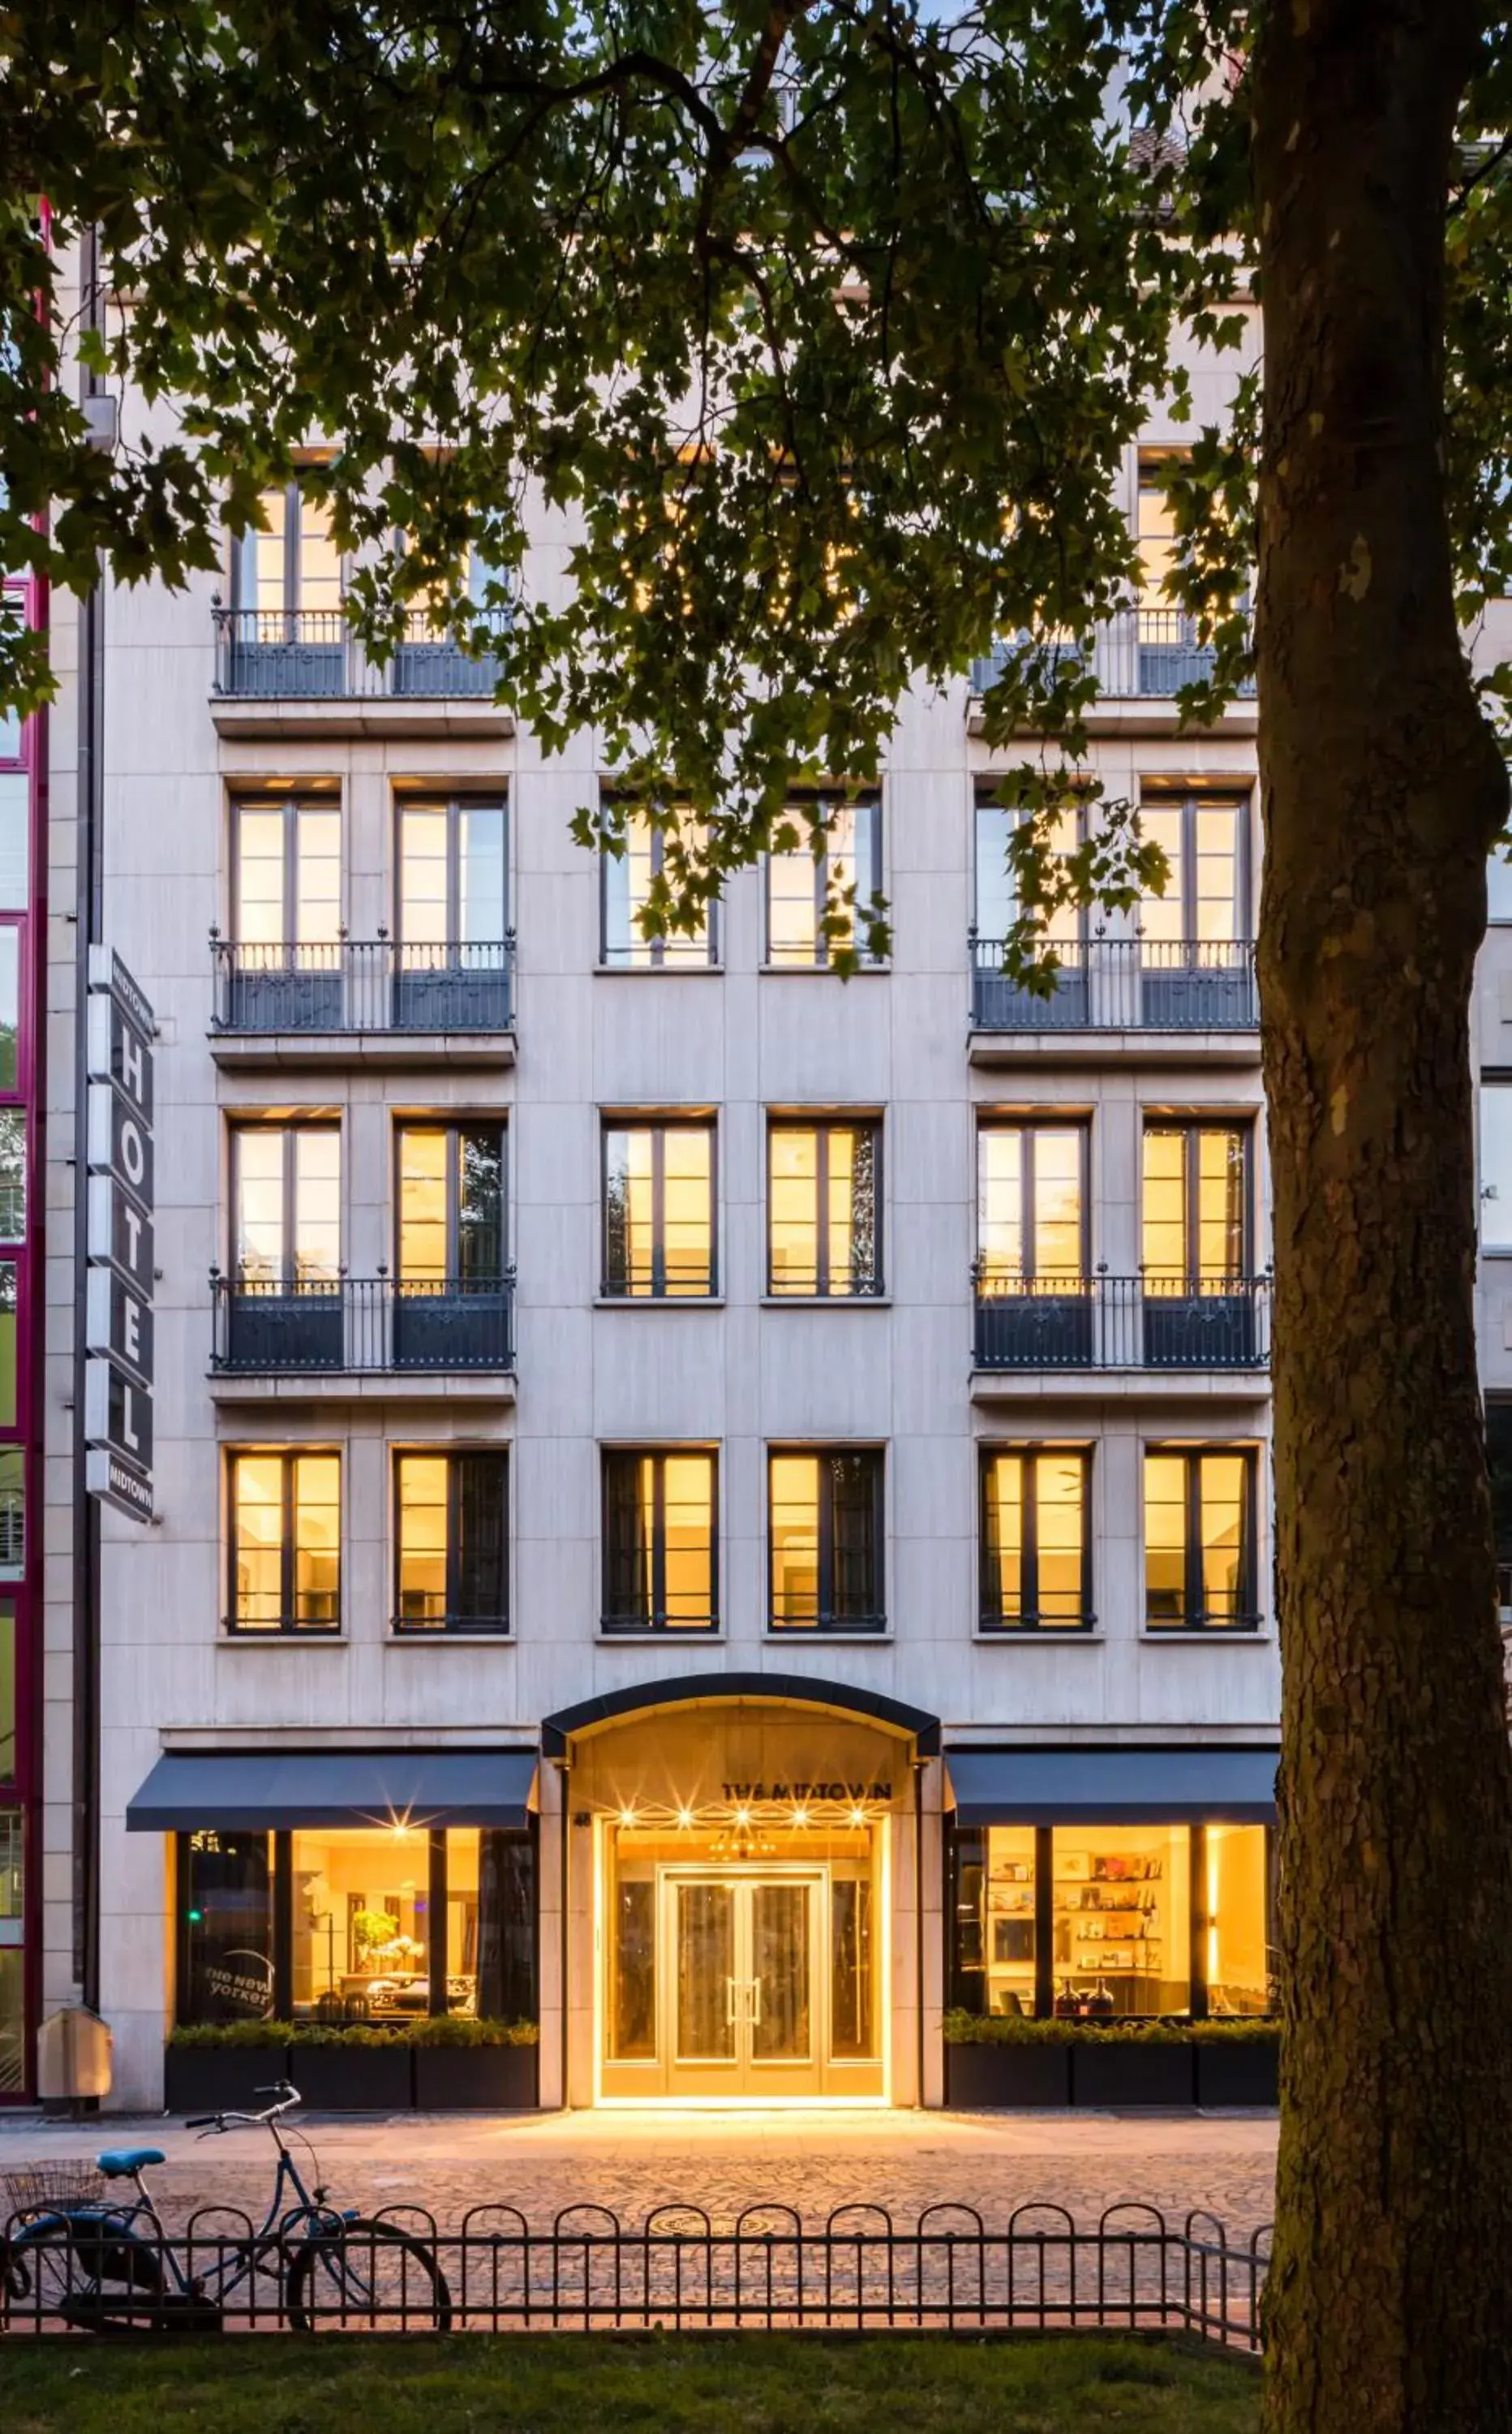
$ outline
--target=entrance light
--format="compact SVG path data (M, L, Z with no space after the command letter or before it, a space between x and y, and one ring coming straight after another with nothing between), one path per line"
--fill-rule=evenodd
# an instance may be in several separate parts
M677 1823L680 1827L687 1828L691 1826L694 1822L694 1813L690 1808L683 1807L677 1810Z
M735 1813L735 1820L738 1826L748 1827L751 1822L751 1811L749 1807L738 1807Z
M637 1813L635 1809L630 1808L620 1809L619 1822L622 1827L633 1827L637 1822Z
M866 1823L866 1815L864 1809L859 1807L853 1807L850 1812L849 1822L853 1827L862 1827Z
M807 1826L809 1821L809 1812L806 1807L800 1806L793 1808L791 1819L791 1824L795 1827Z

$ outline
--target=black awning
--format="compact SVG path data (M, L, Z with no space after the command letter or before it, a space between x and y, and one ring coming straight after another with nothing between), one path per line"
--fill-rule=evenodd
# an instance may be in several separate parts
M959 1820L964 1824L1163 1824L1217 1820L1266 1823L1275 1818L1275 1748L1180 1746L1160 1748L962 1748L946 1751L945 1761Z
M128 1831L157 1832L218 1828L246 1831L285 1827L345 1827L396 1824L522 1827L526 1823L537 1760L535 1749L365 1752L265 1751L229 1753L173 1752L161 1757L126 1809Z

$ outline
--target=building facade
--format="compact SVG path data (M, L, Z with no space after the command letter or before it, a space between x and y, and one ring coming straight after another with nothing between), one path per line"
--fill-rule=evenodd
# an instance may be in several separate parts
M539 2102L943 2101L945 2012L1261 2014L1271 2003L1269 1833L1279 1698L1270 1559L1268 1203L1252 951L1259 864L1252 700L1194 737L1174 712L1199 656L1189 629L1159 602L1159 427L1124 474L1151 597L1107 630L1092 762L1166 847L1172 884L1136 916L1068 926L1048 999L1004 979L1006 822L973 683L909 698L886 764L831 831L835 872L888 898L892 953L842 982L826 961L824 866L787 854L732 878L703 938L647 943L635 920L660 848L648 831L602 860L570 840L570 814L614 781L587 736L552 761L494 704L490 670L417 626L387 669L365 664L341 622L342 564L296 482L212 578L107 597L100 663L104 929L157 1010L154 1521L103 1514L99 1567L97 1801L73 1804L75 1141L71 1092L55 1082L49 1140L45 2008L78 1993L77 1838L97 1840L97 1997L115 2033L116 2102L157 2102L172 2027L258 2016L304 2022L445 2012L535 2023ZM50 1071L72 1075L76 937L53 917ZM51 804L55 900L74 873L76 803L59 767ZM1512 999L1493 935L1480 1013ZM77 624L58 627L66 708ZM544 538L531 579L562 579Z

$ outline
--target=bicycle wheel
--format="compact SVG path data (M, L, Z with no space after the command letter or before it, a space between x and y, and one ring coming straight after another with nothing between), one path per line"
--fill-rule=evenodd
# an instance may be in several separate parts
M290 2271L287 2290L288 2322L296 2331L382 2329L450 2331L453 2318L450 2289L431 2253L422 2242L395 2225L357 2219L318 2233L301 2246Z
M11 2330L59 2324L104 2333L140 2330L153 2323L162 2302L162 2265L150 2247L115 2226L86 2217L42 2222L12 2237L0 2280L0 2319Z

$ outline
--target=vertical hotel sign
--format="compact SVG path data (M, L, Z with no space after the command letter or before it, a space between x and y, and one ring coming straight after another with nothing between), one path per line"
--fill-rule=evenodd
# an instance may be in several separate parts
M153 1515L153 1210L154 1014L150 1004L114 951L93 945L89 951L87 1160L89 1268L86 1282L87 1357L85 1389L86 1483L89 1492L145 1523Z

